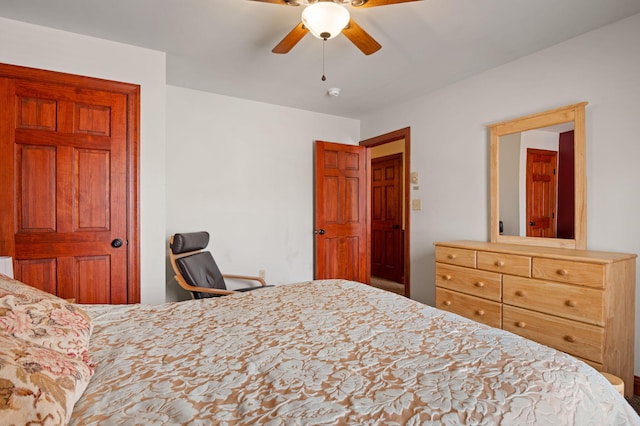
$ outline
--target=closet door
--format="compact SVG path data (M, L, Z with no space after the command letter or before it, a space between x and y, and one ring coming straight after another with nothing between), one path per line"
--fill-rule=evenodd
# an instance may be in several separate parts
M127 167L127 98L125 94L51 82L16 79L1 79L0 95L5 106L0 113L2 140L0 150L5 164L12 169L8 180L2 182L2 190L12 193L10 205L5 207L11 218L10 224L4 223L3 235L8 235L6 226L12 226L12 254L15 260L15 276L21 281L64 298L73 298L79 303L131 303L136 296L129 294L128 222Z

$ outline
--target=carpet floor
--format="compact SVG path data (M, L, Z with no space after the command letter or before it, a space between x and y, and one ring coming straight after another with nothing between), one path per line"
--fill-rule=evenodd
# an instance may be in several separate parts
M640 415L640 397L639 395L635 395L632 397L625 397L625 398L638 414Z
M381 278L372 276L370 282L372 286L388 291L390 291L401 295L405 295L405 290L403 284L391 281Z

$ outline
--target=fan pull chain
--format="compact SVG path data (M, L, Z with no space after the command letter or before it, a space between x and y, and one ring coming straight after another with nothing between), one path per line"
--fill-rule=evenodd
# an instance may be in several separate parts
M326 81L325 70L325 49L327 38L323 38L323 51L322 49L323 54L322 61L322 65L323 73L321 79L322 81Z

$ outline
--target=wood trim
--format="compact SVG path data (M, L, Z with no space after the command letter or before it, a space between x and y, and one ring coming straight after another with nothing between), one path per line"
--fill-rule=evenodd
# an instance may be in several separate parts
M490 240L493 244L498 241L499 231L499 199L498 195L499 191L499 178L498 174L499 158L499 134L495 131L491 130L490 133L490 210L491 214L490 225Z
M6 209L5 206L13 206L14 200L14 195L12 191L6 191L2 190L0 193L0 206L3 206L0 216L0 254L15 257L15 240L14 236L15 220L15 208ZM13 156L0 156L0 182L10 183L13 188L15 169L14 159ZM11 106L15 101L8 95L12 82L8 79L2 77L2 70L0 67L0 93L7 94L6 98L0 96L0 105L2 105L2 110L0 116L4 116L9 110L13 113ZM0 151L5 151L10 148L3 146L12 142L14 138L15 126L8 125L8 120L0 119Z
M586 249L587 245L587 220L586 179L586 147L585 124L585 110L586 102L576 105L574 112L574 119L575 123L574 128L574 178L575 186L574 190L575 196L575 227L574 231L575 235L575 246L579 249Z
M140 214L139 204L140 146L140 85L40 69L0 63L0 78L6 78L33 81L42 81L103 91L125 95L127 99L127 124L127 184L128 222L127 237L128 271L128 290L127 303L140 303ZM4 240L5 235L1 235L0 240ZM8 248L0 245L1 250Z
M490 186L491 193L490 204L491 209L490 220L490 241L515 244L582 249L586 249L587 242L586 211L586 159L585 152L586 148L585 131L585 108L587 101L563 107L489 125L491 161ZM575 166L574 170L575 182L575 239L566 239L535 237L508 236L499 234L499 158L498 141L501 136L553 125L567 122L574 122L574 156Z
M575 111L585 107L589 102L580 102L573 104L545 111L531 114L514 119L488 125L489 128L495 128L499 134L508 134L520 132L537 128L545 127L567 122L574 121Z
M404 258L405 296L409 298L411 294L410 275L410 227L411 205L411 195L410 191L411 185L410 178L411 172L410 131L410 127L406 127L401 129L360 141L359 145L369 148L391 142L404 139L404 163L405 167L404 174L404 211L405 209L404 218L405 225L404 234ZM370 154L368 154L368 165L370 165ZM370 219L369 222L369 233L370 231ZM371 151L367 148L367 152ZM370 198L368 202L370 205Z
M0 76L2 77L33 81L43 81L74 86L84 86L92 89L116 93L122 93L126 94L137 88L138 92L141 86L132 84L109 80L73 74L19 66L4 63L0 63Z
M128 242L127 246L129 263L128 274L128 303L140 303L141 296L140 291L140 196L140 172L139 168L140 162L140 86L136 85L127 94L127 118L128 126L127 133L128 147L127 183L128 223L127 238Z
M366 209L365 218L367 226L366 227L366 256L365 275L367 284L371 284L371 246L372 242L371 235L371 203L372 197L370 184L372 180L371 160L371 150L365 148L365 155L366 175L365 179L367 191L366 192Z

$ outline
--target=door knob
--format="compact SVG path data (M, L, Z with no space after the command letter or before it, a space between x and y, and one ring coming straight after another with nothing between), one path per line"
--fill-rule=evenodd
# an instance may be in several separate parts
M398 229L401 227L397 224L394 224L392 227L392 229Z
M535 222L532 221L528 224L531 226L535 226Z
M122 246L123 245L123 241L120 239L116 238L111 242L111 246L115 248L118 248Z
M325 234L325 230L323 229L318 229L313 232L316 234L323 235Z

